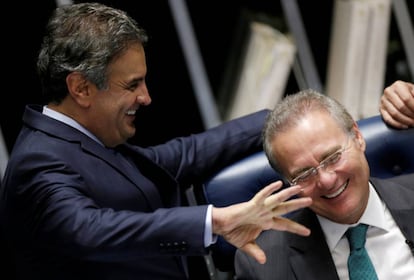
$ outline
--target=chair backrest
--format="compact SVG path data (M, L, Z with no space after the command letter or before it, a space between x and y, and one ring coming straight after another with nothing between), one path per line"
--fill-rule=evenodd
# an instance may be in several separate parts
M371 176L385 178L414 172L414 129L399 130L388 127L379 115L359 120L357 123L367 143L366 154L370 166ZM246 201L253 197L256 192L273 181L280 179L282 177L270 167L264 152L258 152L231 165L220 171L203 184L204 197L207 203L210 203L216 206L226 206L235 203ZM216 267L222 271L232 271L234 258L235 248L223 239L219 238L217 242L212 248L212 256Z

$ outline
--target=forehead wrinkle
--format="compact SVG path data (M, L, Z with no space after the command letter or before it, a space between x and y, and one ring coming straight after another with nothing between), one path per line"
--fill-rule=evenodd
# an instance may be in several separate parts
M281 168L284 173L289 176L294 177L311 168L318 166L320 162L333 153L342 148L343 143L338 139L338 135L343 134L342 130L335 125L332 129L332 124L318 120L318 128L315 129L315 121L310 118L301 118L296 124L284 132L277 135L273 144L276 147L275 154L277 158L281 159ZM322 132L330 132L324 134Z

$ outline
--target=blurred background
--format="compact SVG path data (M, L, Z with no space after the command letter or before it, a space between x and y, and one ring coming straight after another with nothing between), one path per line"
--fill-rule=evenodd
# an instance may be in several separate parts
M231 73L237 74L239 69L231 69L231 58L236 61L243 58L238 56L243 48L235 38L246 30L241 28L246 11L259 17L263 16L275 19L283 31L290 32L286 13L280 1L258 0L220 1L215 0L205 1L174 1L160 0L158 1L97 1L125 10L139 22L148 32L150 39L146 49L148 69L147 84L153 100L151 105L139 111L137 119L137 134L130 142L145 146L161 143L175 136L183 136L201 131L222 121L223 117L223 109L219 103L227 93L223 86ZM10 152L21 125L21 118L25 103L42 103L42 98L35 68L37 54L46 22L51 12L57 6L56 1L44 0L38 3L36 9L28 9L24 4L14 1L8 9L11 13L8 21L3 23L3 47L6 56L3 71L4 83L11 83L3 93L2 110L0 110L0 123L6 148ZM289 3L296 3L301 18L295 21L303 24L309 48L321 89L325 90L335 1L321 0L314 1L298 0ZM413 80L413 74L409 68L407 52L404 48L399 28L395 16L392 11L389 22L389 30L384 29L387 38L386 55L386 64L382 88L397 79ZM196 88L185 53L185 43L191 43L192 37L195 41L203 73L204 91ZM289 74L283 94L294 93L304 86L298 82L297 75ZM189 19L190 30L180 34L186 37L181 42L178 24ZM181 15L173 16L173 7L185 7L188 17ZM410 1L400 1L405 4L407 13L412 16L414 4ZM203 114L201 106L216 105ZM199 92L212 99L200 101ZM414 53L414 46L411 45L409 51ZM194 57L189 61L196 62Z

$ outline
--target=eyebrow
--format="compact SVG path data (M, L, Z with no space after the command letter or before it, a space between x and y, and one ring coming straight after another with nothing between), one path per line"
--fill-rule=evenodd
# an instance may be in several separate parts
M339 145L336 146L331 148L323 153L322 154L320 158L319 160L318 158L318 165L324 160L328 157L332 155L344 147L341 146ZM317 167L315 166L308 166L300 169L295 170L290 176L291 179L293 179L303 173L311 169Z

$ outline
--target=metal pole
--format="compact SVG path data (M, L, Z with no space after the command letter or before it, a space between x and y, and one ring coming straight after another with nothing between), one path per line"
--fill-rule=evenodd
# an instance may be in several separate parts
M181 44L189 71L194 90L195 90L196 98L201 113L205 128L211 128L221 123L221 119L217 107L211 88L208 81L206 72L202 61L202 57L196 42L194 32L188 11L184 0L169 0L171 10L174 22L175 22Z
M0 178L1 179L3 178L8 161L9 157L8 151L4 140L1 128L0 126ZM0 180L0 182L2 181Z
M323 90L322 86L314 60L312 54L306 34L301 15L300 14L298 5L296 0L281 0L282 7L288 23L289 28L291 31L295 40L295 44L298 50L299 65L302 70L303 77L307 83L307 87L309 87L319 91Z

